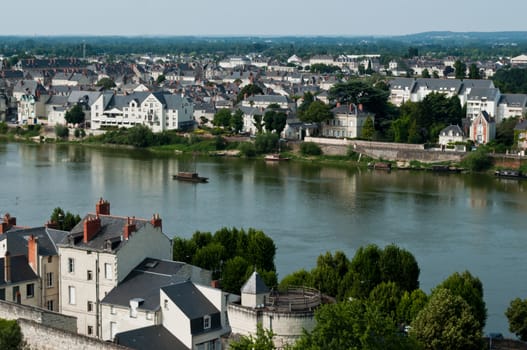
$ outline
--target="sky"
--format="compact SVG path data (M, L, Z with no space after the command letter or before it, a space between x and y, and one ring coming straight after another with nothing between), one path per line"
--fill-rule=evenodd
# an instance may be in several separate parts
M397 35L411 34L429 31L480 32L509 31L527 31L525 16L527 12L527 1L515 0L513 5L498 5L488 0L444 0L440 1L424 0L383 0L371 1L329 0L318 1L274 0L253 1L247 0L152 0L148 1L126 0L25 0L21 1L6 1L1 5L0 35L52 36L57 35L92 35L97 36L112 35L141 36L169 35L220 36L225 35L248 36L254 35L269 36L311 36L315 35L326 36Z

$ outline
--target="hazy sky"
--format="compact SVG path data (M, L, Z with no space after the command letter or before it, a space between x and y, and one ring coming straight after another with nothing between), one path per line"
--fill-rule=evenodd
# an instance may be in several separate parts
M148 1L126 0L25 0L3 2L1 8L0 35L201 35L390 35L409 34L427 31L527 31L525 16L527 12L527 0L515 0L513 5L485 0L445 0L441 1L423 0L381 0L373 1L329 0L318 1L272 0L253 1L247 0L227 0L223 1L205 0L152 0Z

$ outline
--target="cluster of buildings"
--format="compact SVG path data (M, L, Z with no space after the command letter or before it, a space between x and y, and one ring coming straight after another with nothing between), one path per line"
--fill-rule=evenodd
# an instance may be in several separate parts
M494 136L496 123L512 116L524 116L527 103L527 94L502 94L491 80L454 79L452 74L443 74L445 68L454 66L455 59L436 60L420 58L393 61L386 65L381 64L381 56L376 54L364 55L314 56L306 60L294 55L285 62L253 54L247 56L231 57L218 62L208 59L157 57L137 57L113 63L98 59L87 60L46 58L24 59L9 69L0 70L0 119L25 124L66 124L65 115L74 105L81 105L84 110L87 129L98 130L110 127L131 127L135 125L146 125L155 132L191 129L200 124L210 124L219 109L242 110L244 119L242 132L256 134L255 115L264 115L271 105L287 114L287 124L282 136L289 139L301 139L305 136L318 136L342 138L361 137L362 127L368 118L374 118L373 114L356 105L338 106L333 109L334 119L320 125L305 124L297 118L297 108L306 92L312 93L318 100L329 104L328 90L343 79L333 73L312 73L308 68L316 64L339 67L343 76L362 74L364 70L394 76L390 81L390 102L397 106L407 101L420 101L431 92L459 97L461 104L467 106L467 123L460 127L466 137L480 143L489 142ZM482 76L489 77L504 64L523 65L525 57L520 56L507 60L476 64ZM248 84L257 84L264 93L256 96L239 96L241 89ZM487 126L478 129L487 131L483 134L469 124L477 119ZM98 83L109 78L116 86L106 90ZM409 78L398 69L401 64L412 69L413 75ZM425 69L441 78L418 78Z
M112 215L109 202L101 199L96 203L95 212L87 214L71 231L58 231L56 223L50 222L41 227L23 228L18 226L15 218L6 213L0 226L0 300L61 314L76 320L76 334L118 344L131 349L223 349L231 336L255 335L258 323L276 333L276 344L290 344L302 334L303 329L312 329L314 323L313 313L323 300L316 290L299 289L280 294L269 289L257 273L253 273L238 295L223 292L216 281L212 281L210 271L185 263L172 260L172 241L162 232L162 219L156 214L150 220ZM0 302L0 314L4 305Z

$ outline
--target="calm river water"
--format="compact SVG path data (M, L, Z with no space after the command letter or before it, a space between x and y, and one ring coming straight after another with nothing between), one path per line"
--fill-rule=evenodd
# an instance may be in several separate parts
M263 161L220 158L202 158L195 161L187 157L155 156L136 151L53 145L31 145L0 143L0 214L8 212L17 217L18 225L33 226L43 225L57 205L80 216L93 211L100 196L110 201L112 214L150 218L153 213L160 213L164 230L170 236L190 237L196 230L213 232L222 227L258 228L273 238L277 247L276 263L280 278L300 268L312 269L318 255L329 251L342 250L350 259L360 246L373 243L382 247L393 242L415 254L421 269L421 287L427 292L453 272L468 270L479 277L484 285L489 318L486 330L509 334L504 311L514 297L527 298L527 276L525 227L527 208L527 182L497 180L489 176L456 174L450 175L403 171L385 172L294 163L268 164ZM182 170L191 170L195 168L211 181L207 184L184 183L173 180L171 175Z

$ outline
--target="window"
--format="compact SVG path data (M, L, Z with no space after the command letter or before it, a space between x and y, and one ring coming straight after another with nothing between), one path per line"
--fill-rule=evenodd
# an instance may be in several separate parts
M92 280L93 278L93 272L91 270L87 270L87 280Z
M211 319L209 315L205 315L203 321L204 321L203 324L204 329L210 329L211 327Z
M147 311L146 314L146 319L148 320L152 320L153 316L152 318L152 313Z
M3 289L0 289L0 300L5 300L5 288L1 288Z
M116 313L115 307L113 305L111 306L110 307L110 313L113 315L117 314Z
M111 280L113 278L113 274L112 265L108 263L105 263L105 278Z
M26 285L26 297L29 298L35 297L34 296L34 284L31 283Z
M168 301L166 298L164 301L164 308L168 310Z
M76 304L75 295L75 287L73 286L69 286L68 289L69 300L69 304L73 305Z
M74 259L72 258L68 258L68 272L70 273L74 273L75 266Z
M48 256L48 263L52 263L53 256L52 258L52 256Z
M46 287L49 288L53 287L53 272L50 272L46 273Z
M54 308L54 304L53 300L49 300L46 302L46 306L48 310L53 311L54 311L53 306Z
M116 334L117 334L117 323L115 322L110 322L110 336L112 340L114 339Z
M92 312L93 310L93 302L89 301L87 303L87 310L88 312Z
M87 329L87 334L89 335L93 335L93 326L88 326Z

